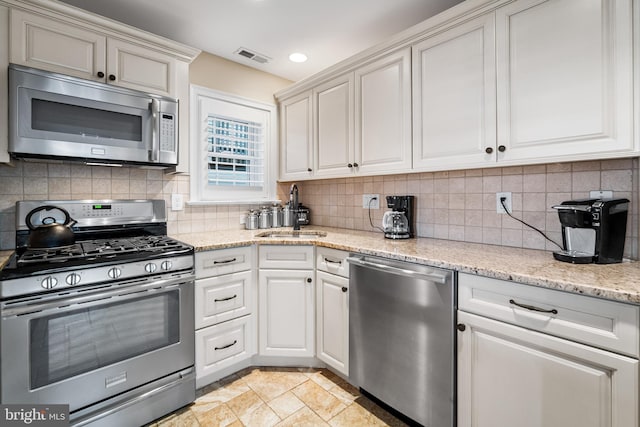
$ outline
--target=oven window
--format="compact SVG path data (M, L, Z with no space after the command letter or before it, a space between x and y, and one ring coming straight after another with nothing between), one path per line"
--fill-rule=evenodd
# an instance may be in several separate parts
M31 320L30 325L30 382L33 389L121 361L179 342L179 289L162 294L150 296L88 308Z
M33 98L32 103L32 120L31 125L32 129L60 133L85 136L91 138L100 138L142 142L142 117L134 115L63 103Z

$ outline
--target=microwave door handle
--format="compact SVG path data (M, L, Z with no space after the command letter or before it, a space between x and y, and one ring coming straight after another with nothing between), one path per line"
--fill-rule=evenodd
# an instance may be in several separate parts
M160 106L158 100L152 98L150 105L152 120L152 144L151 149L149 155L149 160L153 162L159 162L159 120L160 120L159 113Z

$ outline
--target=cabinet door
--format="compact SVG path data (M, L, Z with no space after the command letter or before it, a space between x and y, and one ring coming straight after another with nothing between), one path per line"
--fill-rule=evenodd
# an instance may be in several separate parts
M107 71L109 83L132 89L169 96L175 96L176 59L168 55L153 50L143 46L117 39L109 38L107 44Z
M498 108L498 143L507 149L498 155L499 160L532 160L548 158L558 159L562 156L578 157L633 149L632 118L632 0L518 0L496 11L497 80Z
M350 173L354 170L353 121L354 108L353 97L353 74L344 75L314 89L315 123L315 176L343 176Z
M316 291L317 305L316 313L317 317L316 329L317 357L331 367L348 376L349 346L349 325L348 296L349 279L319 271L316 273L317 281Z
M536 427L551 426L574 427L636 427L638 423L638 361L627 357L459 311L457 323L465 325L465 330L458 333L458 426L463 427Z
M0 6L0 129L4 129L0 134L0 163L7 163L11 160L8 151L8 83L9 47L9 8L4 6Z
M314 357L314 300L313 271L295 270L259 270L259 354L266 356L289 356Z
M456 168L476 167L495 162L496 130L494 22L494 14L487 14L425 40L413 46L413 167L417 169L436 170Z
M360 68L355 71L355 161L358 165L357 172L369 174L396 171L406 173L411 167L411 88L410 47L386 56Z
M312 107L312 92L307 92L281 102L280 107L281 120L280 157L280 180L286 180L307 179L312 177Z
M11 9L10 62L18 64L92 80L104 81L104 77L98 77L99 72L106 73L106 37L102 34L49 18L16 9Z

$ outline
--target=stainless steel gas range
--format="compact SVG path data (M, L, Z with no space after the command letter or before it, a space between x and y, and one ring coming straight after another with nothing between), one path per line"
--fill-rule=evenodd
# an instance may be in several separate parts
M69 404L71 425L139 426L195 400L193 288L194 284L194 248L166 236L166 204L161 200L85 200L81 201L23 201L16 204L16 251L5 268L0 272L0 400L2 404ZM40 240L33 248L34 231L64 223L65 213L78 223L71 227L74 243L43 248ZM45 204L54 207L42 209Z

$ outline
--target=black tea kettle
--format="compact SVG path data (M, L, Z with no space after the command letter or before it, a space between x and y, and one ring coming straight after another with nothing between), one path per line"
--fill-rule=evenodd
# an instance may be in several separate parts
M61 247L73 245L75 242L75 236L71 227L76 223L65 209L51 205L43 205L32 210L28 213L25 219L26 224L30 231L28 239L28 247L31 249L44 249ZM41 225L35 227L32 221L33 215L41 211L48 211L56 209L65 214L65 220L63 224L57 223L55 218L51 216L44 217Z

